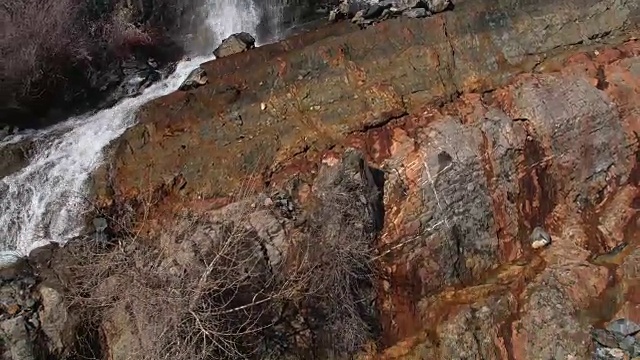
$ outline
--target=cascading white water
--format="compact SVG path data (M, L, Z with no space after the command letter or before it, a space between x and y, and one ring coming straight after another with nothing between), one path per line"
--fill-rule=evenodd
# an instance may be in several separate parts
M208 54L179 64L175 72L167 78L149 87L138 97L125 99L113 107L91 114L70 119L58 125L36 132L27 132L4 139L0 144L0 148L25 140L35 144L36 150L28 165L15 173L0 179L0 250L10 253L26 254L32 249L53 241L62 243L78 234L82 225L82 212L86 209L85 196L89 178L103 160L103 152L105 147L135 123L135 113L144 103L177 90L188 74L202 62L212 59ZM255 34L263 15L253 0L207 0L205 8L207 12L206 26L218 41L233 33L243 31ZM212 49L202 49L204 53L211 54Z
M252 0L208 0L208 7L207 5L208 14L205 27L211 30L216 37L215 41L219 41L227 35L243 31L249 32L255 35L255 30L260 20L260 14L257 7Z

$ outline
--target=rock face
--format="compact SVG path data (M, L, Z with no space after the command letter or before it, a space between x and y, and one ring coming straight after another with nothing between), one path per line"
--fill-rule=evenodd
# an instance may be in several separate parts
M36 271L29 260L23 259L9 267L0 268L0 353L3 359L30 360L62 356L69 349L75 339L74 326L65 304L62 293L52 287L36 275Z
M148 104L139 115L139 124L129 129L115 145L112 161L95 181L98 200L105 209L133 211L136 235L155 240L154 265L135 267L141 271L157 271L159 285L172 276L182 281L190 271L204 271L218 241L219 225L230 222L255 235L246 250L258 278L282 264L290 264L296 245L305 244L323 259L329 249L357 249L345 257L375 267L376 280L356 287L358 294L334 286L342 296L325 297L374 305L345 312L320 311L323 324L304 310L290 328L300 333L300 343L310 340L303 324L330 326L321 341L334 344L331 334L345 334L340 318L370 329L340 343L340 349L351 353L373 338L380 346L362 357L382 359L589 359L593 356L616 356L632 347L633 325L615 322L616 318L639 322L638 276L640 156L640 43L636 40L639 11L638 3L583 0L578 3L479 1L456 2L456 9L424 19L395 18L361 30L347 21L203 65L205 72L217 75L202 86L172 94ZM117 359L154 336L142 336L125 308L115 307L102 324L109 358ZM131 282L126 271L105 281L101 290ZM196 214L207 222L184 222L184 214ZM154 282L142 282L139 287L159 291ZM158 312L133 312L148 320ZM367 261L354 255L373 252ZM125 256L123 262L135 263L137 258ZM355 247L347 239L361 239Z
M351 133L375 127L408 113L419 114L421 108L428 104L448 102L456 93L485 92L504 84L516 74L541 68L544 57L553 57L564 44L573 44L611 29L622 29L632 16L632 4L597 12L600 1L586 0L574 16L559 10L557 3L536 5L536 9L550 16L534 21L519 12L532 10L524 4L511 3L494 10L494 2L460 3L455 10L425 19L394 19L362 31L344 22L277 43L257 48L242 55L219 59L202 66L208 74L216 74L216 81L188 93L180 92L161 98L142 109L139 115L140 124L130 129L123 138L114 165L114 189L120 197L149 187L157 188L170 182L181 173L187 184L180 192L188 198L226 196L237 186L237 180L262 169L267 163L270 171L277 170L309 144L319 150L326 149ZM485 24L488 15L504 18L504 24L493 30ZM575 18L583 19L581 28L560 25ZM153 171L141 170L140 163L153 164ZM242 124L230 120L232 114L241 116ZM203 127L201 131L187 131L193 126ZM538 28L544 30L549 36L539 36ZM532 93L532 89L524 87L518 91ZM522 28L535 29L520 35Z

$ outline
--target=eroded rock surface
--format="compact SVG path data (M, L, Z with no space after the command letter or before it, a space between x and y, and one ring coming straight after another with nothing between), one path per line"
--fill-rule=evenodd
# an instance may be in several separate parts
M426 104L447 101L459 93L487 91L505 83L516 74L534 69L545 57L550 57L564 46L581 42L604 32L620 32L637 14L636 3L617 3L611 8L597 0L584 0L580 6L551 3L530 5L513 2L496 8L494 1L458 3L455 11L424 19L394 19L363 31L344 22L250 51L244 55L219 59L202 66L208 74L215 74L216 80L209 85L184 93L171 94L146 106L139 115L140 124L129 130L121 141L114 170L116 180L115 191L120 194L139 192L141 188L156 188L182 173L186 182L183 192L190 198L226 196L237 186L237 180L258 172L273 172L306 148L327 149L350 133L379 125L404 114L418 112ZM535 10L541 15L535 19L522 14ZM153 171L140 167L140 163L153 164ZM242 119L242 125L232 119L238 116ZM573 25L580 18L580 28Z

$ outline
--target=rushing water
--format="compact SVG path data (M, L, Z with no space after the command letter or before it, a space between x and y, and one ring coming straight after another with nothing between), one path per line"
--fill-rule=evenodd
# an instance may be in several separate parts
M0 180L0 252L27 254L31 249L53 241L62 243L78 234L82 226L83 212L86 208L87 183L92 173L101 164L105 147L135 123L135 113L143 104L177 90L189 73L201 63L211 59L211 55L204 55L179 64L173 74L148 88L138 97L125 99L111 108L71 119L52 127L36 132L26 132L4 139L0 144L0 148L25 141L35 144L35 152L26 167ZM274 4L283 2L270 0L256 6L255 0L206 0L206 28L217 42L233 33L243 31L256 34L259 26L264 26L266 18L270 20L272 34L278 34L277 26L278 14L283 9ZM202 54L210 54L213 48L200 48ZM274 6L264 6L273 2Z

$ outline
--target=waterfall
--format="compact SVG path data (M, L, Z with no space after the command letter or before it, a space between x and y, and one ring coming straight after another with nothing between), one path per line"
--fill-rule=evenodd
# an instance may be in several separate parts
M200 53L205 54L179 64L173 74L146 89L139 97L124 99L111 108L69 119L62 123L40 131L25 132L6 138L0 142L0 149L26 141L35 145L35 153L30 157L28 165L0 180L0 252L24 255L34 248L52 242L62 243L79 234L83 224L89 178L102 162L105 148L128 128L135 124L137 110L147 102L175 91L193 69L203 62L211 60L213 47L201 47ZM204 26L217 42L233 33L243 31L256 34L259 27L269 15L270 22L279 20L276 14L282 7L269 7L269 14L265 13L265 3L281 3L273 0L260 4L253 2L261 0L205 0L206 20Z

